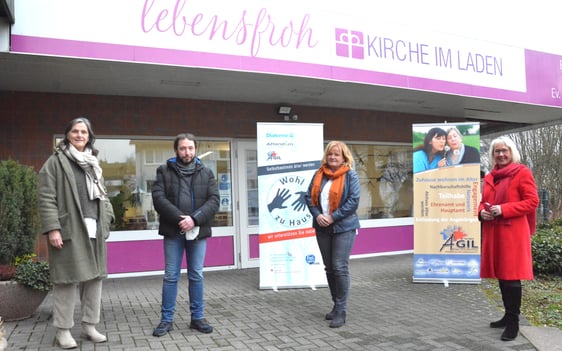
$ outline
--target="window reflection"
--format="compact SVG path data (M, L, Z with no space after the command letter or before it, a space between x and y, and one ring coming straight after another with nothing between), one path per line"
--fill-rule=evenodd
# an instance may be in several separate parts
M412 189L412 155L411 146L397 145L388 145L356 144L348 143L356 162L355 168L359 175L361 187L361 198L358 213L360 219L411 217L413 196Z
M95 145L100 151L98 157L104 173L105 182L114 210L116 218L112 231L158 229L158 216L153 206L151 191L156 177L156 169L168 159L175 156L172 140L118 139L98 138ZM216 177L221 199L219 210L215 216L214 226L232 226L232 197L231 176L230 143L226 141L198 140L198 156L204 164L212 170Z
M358 210L359 219L397 218L411 217L413 196L412 181L412 154L411 145L383 145L347 143L353 154L356 163L355 168L359 174L361 189L361 199ZM248 221L249 225L258 225L258 207L257 168L256 154L255 150L248 152L246 158L248 162L247 169Z
M172 140L97 138L96 146L100 151L98 157L104 172L105 183L116 217L112 231L158 229L158 216L153 207L151 191L156 177L156 169L168 159L175 156ZM357 212L361 219L412 217L412 153L410 145L387 145L348 143L356 162L355 167L359 175L361 186L361 201ZM212 170L216 177L221 199L219 210L216 215L214 226L233 226L231 150L230 141L198 140L198 156L206 166ZM258 200L256 151L252 150L247 156L247 169L248 225L258 225Z

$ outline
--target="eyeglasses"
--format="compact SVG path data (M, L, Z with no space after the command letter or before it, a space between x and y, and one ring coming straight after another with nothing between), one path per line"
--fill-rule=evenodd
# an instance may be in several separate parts
M495 152L494 153L498 155L501 154L509 154L510 152L510 150L508 149L497 149L493 151Z

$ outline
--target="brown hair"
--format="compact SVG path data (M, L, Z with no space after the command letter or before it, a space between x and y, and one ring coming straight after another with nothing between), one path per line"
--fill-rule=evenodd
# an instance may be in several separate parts
M98 156L97 155L99 151L94 147L96 137L92 128L91 123L86 117L78 117L70 121L65 130L64 134L64 138L61 142L66 146L70 145L70 141L68 138L68 134L76 124L80 123L84 123L87 128L89 136L86 146L91 149L94 156Z
M178 152L177 151L178 145L180 140L188 139L194 142L195 149L197 149L197 141L194 135L190 133L182 133L177 135L174 141L174 151Z

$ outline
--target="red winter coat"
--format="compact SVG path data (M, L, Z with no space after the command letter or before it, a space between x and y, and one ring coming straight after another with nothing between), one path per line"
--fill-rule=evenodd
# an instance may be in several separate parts
M534 278L533 273L531 249L531 235L535 233L536 212L539 202L538 194L534 178L530 169L525 166L521 165L521 169L511 178L504 203L496 203L496 188L493 175L489 172L484 179L482 198L479 208L478 213L482 211L485 202L495 205L501 205L502 215L492 221L480 219L482 223L482 229L481 278L495 278L503 280L530 280Z

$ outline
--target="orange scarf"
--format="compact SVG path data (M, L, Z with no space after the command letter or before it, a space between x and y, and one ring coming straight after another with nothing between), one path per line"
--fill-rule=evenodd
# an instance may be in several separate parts
M345 174L350 170L350 166L341 166L336 172L332 172L325 164L318 171L314 178L311 193L311 198L313 206L318 206L321 189L322 181L324 175L333 181L329 192L329 212L330 214L339 207L344 188L345 178Z

